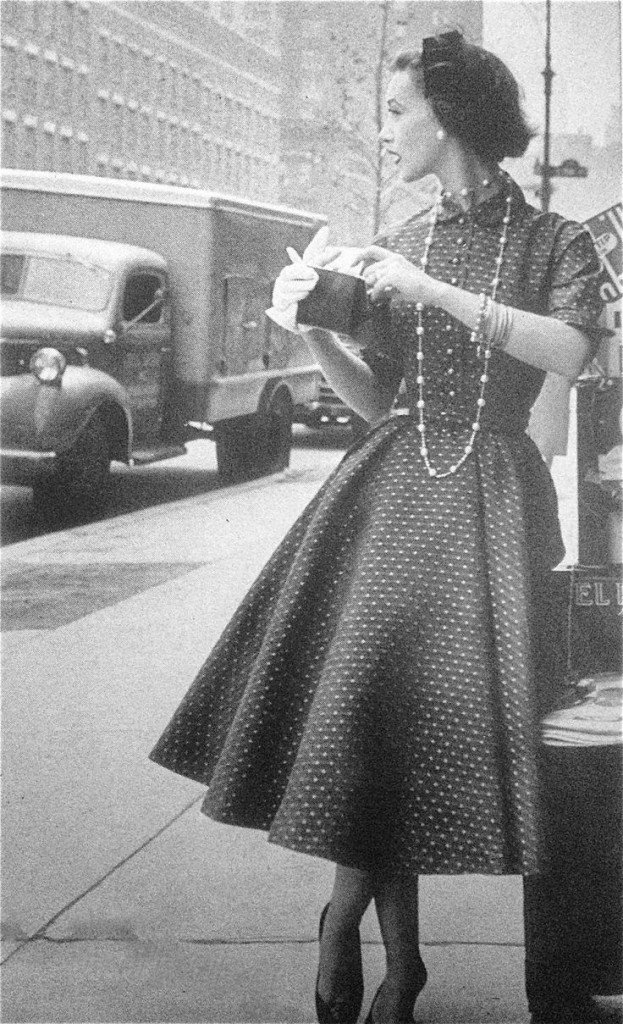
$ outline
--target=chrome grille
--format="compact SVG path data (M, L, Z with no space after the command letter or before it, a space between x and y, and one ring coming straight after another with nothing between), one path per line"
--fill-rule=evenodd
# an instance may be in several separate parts
M344 407L344 403L342 401L335 393L328 384L321 383L319 387L318 398L324 404L329 405L333 405L337 407Z

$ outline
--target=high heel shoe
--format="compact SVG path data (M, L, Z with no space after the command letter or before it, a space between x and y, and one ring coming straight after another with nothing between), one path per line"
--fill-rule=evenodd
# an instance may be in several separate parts
M412 1015L414 1004L425 986L427 979L427 971L422 961L416 973L414 990L409 1000L410 1008L404 1012L408 1015L401 1018L401 1024L416 1024ZM383 982L376 992L364 1024L383 1024L383 1022L376 1020L374 1016L374 1008L384 984Z
M359 1016L363 999L364 987L359 928L354 928L353 933L354 959L357 966L348 979L348 985L338 994L327 1002L323 999L318 990L319 972L316 980L315 997L316 1013L319 1024L356 1024ZM319 941L321 943L326 915L330 904L326 904L321 914L319 925Z

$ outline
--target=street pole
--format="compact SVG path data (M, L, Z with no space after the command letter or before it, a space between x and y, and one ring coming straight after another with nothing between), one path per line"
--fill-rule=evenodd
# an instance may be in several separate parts
M373 237L378 233L381 219L382 179L382 144L380 138L384 117L383 95L384 87L384 75L387 46L389 0L381 0L380 10L381 18L379 52L375 74L375 106L376 140L375 188L374 192L372 233Z
M550 133L550 115L553 72L551 65L551 0L546 0L546 29L545 52L545 67L542 73L544 78L545 94L545 114L544 149L541 173L541 207L543 212L548 212L551 198Z

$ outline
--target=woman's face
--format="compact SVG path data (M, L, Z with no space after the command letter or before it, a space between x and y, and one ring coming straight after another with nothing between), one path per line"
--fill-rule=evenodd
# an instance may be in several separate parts
M431 107L408 70L395 72L390 80L387 91L387 110L384 124L380 134L380 139L387 153L395 158L401 178L408 183L436 172L441 145L437 135L440 126Z

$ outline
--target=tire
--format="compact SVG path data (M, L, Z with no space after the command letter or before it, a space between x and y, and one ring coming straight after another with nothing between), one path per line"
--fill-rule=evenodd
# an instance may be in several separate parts
M280 388L271 397L265 412L258 414L258 430L255 448L257 465L262 475L284 471L290 464L292 440L293 406L289 392L284 388Z
M110 490L110 443L106 418L101 413L95 413L70 449L56 456L53 476L36 482L33 487L33 503L36 514L45 516L49 515L91 513L97 511L104 504Z
M256 420L256 416L247 416L217 422L214 429L218 473L223 484L228 485L243 482L252 478L254 474L254 453L253 449L254 437L253 425Z
M309 429L317 430L322 427L322 415L318 412L310 413L306 412L298 415L294 421L300 423Z
M271 397L265 410L254 415L221 421L215 425L215 440L218 472L222 482L228 485L239 483L281 471L289 466L292 446L293 407L289 392L281 387Z

